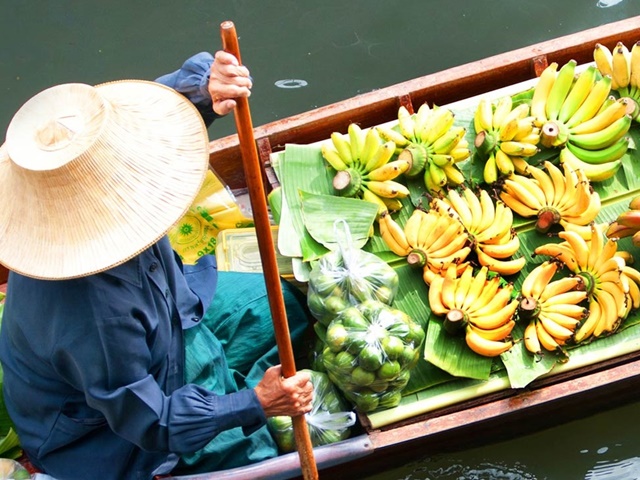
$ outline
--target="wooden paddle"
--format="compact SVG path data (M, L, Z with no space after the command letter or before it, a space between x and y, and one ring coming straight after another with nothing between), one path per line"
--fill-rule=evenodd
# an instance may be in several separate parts
M262 182L261 167L253 132L253 127L247 98L237 98L234 113L239 140L243 166L251 204L265 280L275 334L283 376L287 378L296 374L296 369L280 279L269 217L265 190ZM318 479L317 467L315 463L312 444L304 415L292 418L295 439L304 480ZM221 24L222 43L224 50L232 54L241 62L239 46L235 26L232 21L226 21Z

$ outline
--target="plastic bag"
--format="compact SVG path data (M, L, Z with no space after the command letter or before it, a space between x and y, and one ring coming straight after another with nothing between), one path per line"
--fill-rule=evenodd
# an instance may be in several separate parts
M344 310L328 325L325 336L325 347L322 353L323 364L331 381L363 412L369 412L381 408L390 408L398 405L401 399L402 391L409 381L410 371L417 363L421 355L421 349L425 336L424 329L407 314L384 303L374 300L369 300Z
M208 170L203 184L198 194L184 216L169 230L168 235L171 245L185 264L195 264L200 257L206 254L214 254L218 233L224 229L250 227L254 226L253 219L246 217L242 212L233 195L220 179L212 171Z
M339 392L330 381L326 374L307 369L302 371L309 372L314 389L312 404L312 409L305 417L311 441L314 447L337 442L348 438L350 434L350 428L355 424L355 413L348 410L346 402L342 399ZM296 446L291 418L286 416L278 416L267 419L268 427L280 450L284 453L295 451Z
M348 307L372 299L391 304L398 290L399 280L397 272L387 263L375 255L354 247L352 243L348 224L343 220L337 220L334 224L334 229L339 247L335 250L323 255L313 267L309 275L307 302L310 312L320 323L327 325L343 310Z

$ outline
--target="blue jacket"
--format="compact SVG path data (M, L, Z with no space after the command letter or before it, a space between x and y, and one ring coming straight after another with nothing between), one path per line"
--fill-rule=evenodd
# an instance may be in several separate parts
M78 279L51 281L34 279L14 273L10 274L0 338L0 357L4 371L4 391L7 408L16 425L23 447L36 467L59 479L149 479L155 474L168 473L177 463L178 455L202 449L219 431L241 426L248 434L266 423L265 415L252 389L220 397L196 385L185 385L183 378L184 361L183 330L197 325L213 296L217 274L214 256L205 256L195 266L183 266L166 237L130 261L101 273ZM158 80L182 92L204 112L211 111L211 101L207 92L208 72L213 57L203 52L188 60L181 69ZM216 116L208 113L205 120L210 123Z

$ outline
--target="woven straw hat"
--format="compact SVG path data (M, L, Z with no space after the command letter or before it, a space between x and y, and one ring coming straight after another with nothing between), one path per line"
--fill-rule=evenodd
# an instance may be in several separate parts
M158 83L134 80L127 80L92 86L81 84L64 84L44 90L29 100L14 116L7 130L6 141L0 148L0 191L3 197L0 212L0 263L21 274L41 279L62 279L80 277L105 270L128 260L159 240L186 211L199 190L208 166L208 138L206 128L196 108L180 94Z

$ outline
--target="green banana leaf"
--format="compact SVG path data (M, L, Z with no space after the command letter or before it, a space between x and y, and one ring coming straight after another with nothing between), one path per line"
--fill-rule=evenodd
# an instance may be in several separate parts
M518 322L513 332L515 346L495 360L481 357L465 346L464 339L447 334L442 327L441 320L431 314L428 303L428 289L421 277L421 272L411 269L402 258L390 252L376 231L363 248L376 254L392 265L399 273L401 286L394 305L420 321L427 331L424 357L414 369L400 405L395 408L369 414L368 418L374 427L386 424L454 402L506 388L524 388L536 379L585 364L594 363L625 352L640 350L640 311L633 311L614 335L569 348L566 355L548 353L539 358L527 353L522 341L524 322ZM281 184L285 186L286 203L283 207L283 213L289 208L298 209L298 214L293 214L290 241L305 245L310 241L303 236L309 236L308 226L299 213L301 206L294 204L290 205L286 187L290 182L306 194L332 195L331 179L334 172L323 163L319 144L303 147L290 145L278 155L280 164L285 163L291 168L277 170ZM601 196L602 208L595 223L609 223L628 208L629 200L640 193L640 153L636 148L640 141L640 128L635 122L628 134L631 139L629 151L623 158L622 166L614 177L603 182L593 183L592 188ZM561 241L554 233L543 235L536 231L534 221L514 215L514 226L521 241L520 255L526 256L527 264L522 271L507 280L513 283L515 292L519 291L522 281L531 270L546 259L532 254L536 247L544 243ZM403 207L393 218L403 226L413 209L430 199L421 178L408 180L401 177L397 180L407 185L411 195L403 201ZM472 146L474 139L473 118L477 102L459 102L450 108L455 112L455 124L467 128L466 138ZM482 185L482 160L475 156L458 165L472 185ZM558 151L544 149L528 161L535 165L547 160L557 163ZM640 269L640 254L629 238L619 240L618 249L628 251L636 256L635 268ZM533 91L529 88L513 95L514 105L529 100ZM306 164L304 172L296 172L300 163L308 161L297 157L303 153L308 157L313 157L313 168ZM354 215L358 216L358 204L354 204ZM306 175L304 182L294 179ZM315 177L313 182L307 177ZM558 276L569 272L563 271Z

